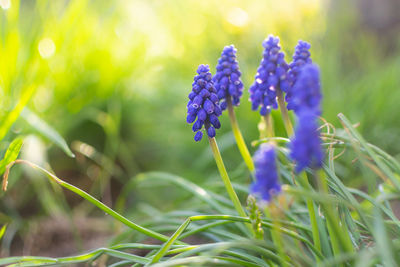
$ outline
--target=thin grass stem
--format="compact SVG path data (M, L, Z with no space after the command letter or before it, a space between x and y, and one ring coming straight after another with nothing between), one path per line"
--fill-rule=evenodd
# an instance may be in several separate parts
M31 167L42 172L47 175L50 180L54 181L61 186L75 193L96 206L102 210L109 215L113 217L122 223L135 230L145 235L156 239L162 241L166 241L170 239L166 236L136 224L113 210L89 194L82 190L62 180L53 174L39 166L31 162L24 160L15 160L8 165L5 174L4 172L3 188L4 192L6 189L10 168L15 164L24 163ZM185 244L181 242L180 244Z
M150 264L156 263L157 262L166 254L169 249L178 238L186 229L190 223L190 218L189 218L184 221L184 222L169 239L161 248L155 255L151 261Z

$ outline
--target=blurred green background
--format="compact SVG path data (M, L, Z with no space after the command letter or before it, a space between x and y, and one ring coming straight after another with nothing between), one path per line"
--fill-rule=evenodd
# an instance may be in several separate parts
M53 169L56 174L112 206L127 180L142 171L159 170L174 173L194 181L198 181L216 172L205 140L195 145L190 125L185 123L187 96L198 64L209 64L213 71L223 47L232 43L236 46L245 89L241 104L236 110L241 129L248 143L257 138L259 114L250 110L247 90L252 82L261 58L263 39L269 34L278 35L289 62L299 39L310 42L313 61L320 65L322 72L324 118L336 126L340 126L336 116L340 111L359 124L358 128L368 140L396 156L400 153L400 35L400 8L397 0L367 1L291 0L227 1L192 0L156 1L142 0L126 1L74 0L66 1L0 0L0 121L4 121L15 107L26 107L10 127L0 131L0 149L2 156L10 141L19 134L26 136L22 157ZM29 244L40 233L44 218L65 218L64 214L90 214L80 199L66 193L64 201L59 189L55 189L32 171L17 167L9 191L0 195L0 223L11 222L7 238L3 239L0 256L25 254L68 255L76 250L69 248L53 251L49 248L40 249ZM228 169L241 164L225 113L222 119L222 128L217 135ZM77 157L71 158L43 133L32 118L38 117L57 131L67 142ZM138 190L130 193L135 197L144 197ZM56 243L69 238L60 236ZM83 247L104 242L100 240ZM277 120L278 133L282 125ZM163 197L171 197L164 192ZM145 196L151 200L155 196Z

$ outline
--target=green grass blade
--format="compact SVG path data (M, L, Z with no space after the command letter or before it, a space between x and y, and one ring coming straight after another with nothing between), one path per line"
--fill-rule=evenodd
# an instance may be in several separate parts
M35 169L36 169L44 173L50 180L54 181L61 186L71 191L80 196L102 210L122 223L135 230L150 237L163 241L167 241L169 238L166 236L143 227L139 225L134 223L128 219L113 210L89 194L82 190L62 180L53 174L39 166L35 164L28 161L22 160L17 160L12 163L8 167L4 176L5 184L8 178L8 174L10 169L14 164L19 163L24 163Z
M131 261L126 260L118 262L117 262L113 264L109 265L109 267L116 267L129 266L127 265L134 263Z
M51 141L59 147L69 156L73 158L75 156L63 138L57 131L38 116L28 108L25 108L21 113L21 117L34 129Z
M5 233L7 228L7 224L5 224L5 226L4 224L0 230L0 240L1 240Z
M15 264L22 265L22 263L24 263L28 262L33 265L38 265L42 264L55 263L58 261L52 258L46 257L25 256L20 256L22 257L11 257L0 259L0 265L6 265Z
M387 234L387 230L384 224L383 218L381 213L379 209L375 208L374 216L375 220L374 219L375 226L374 237L378 251L381 256L382 263L387 267L396 267L398 266L394 258L394 250L392 244L392 242L389 238Z
M146 258L117 250L108 248L100 248L91 252L75 256L67 257L56 258L40 257L24 257L26 256L18 257L13 257L2 259L0 259L0 265L7 264L15 264L18 266L38 266L46 264L46 265L50 264L63 265L68 265L86 262L97 258L103 254L105 254L115 258L127 260L134 263L147 264L150 260Z
M192 221L189 219L187 219L176 231L170 238L161 248L155 255L153 258L151 262L151 264L156 263L161 259L173 244L186 229L190 223Z
M364 139L355 129L350 122L344 115L340 113L338 116L344 126L350 133L361 145L383 173L387 176L396 188L400 191L400 183L398 179L394 175L387 166L388 165L383 164L380 159L377 155L371 148Z
M13 124L18 118L21 112L28 102L36 90L36 86L31 86L24 90L24 91L20 97L18 102L12 111L8 113L0 124L0 141L4 138Z
M251 256L253 255L262 256L271 260L277 263L279 262L279 259L275 253L268 249L264 248L267 245L263 242L241 241L237 242L220 242L209 244L205 244L193 246L188 246L184 248L180 248L168 251L168 254L178 254L170 259L175 259L182 258L209 251L212 251L215 255L215 251L220 251L219 254L232 256L244 260L251 261L260 266L268 266L265 261L259 257ZM230 250L234 248L245 250L245 252L241 252ZM270 249L273 249L272 245Z
M207 224L205 224L192 230L188 231L185 233L181 235L179 239L183 239L192 235L199 233L203 233L207 230L214 227L230 223L232 222L226 221L220 221L218 222L214 222Z
M0 175L1 175L5 172L7 165L16 160L22 147L23 141L24 140L20 137L18 137L12 141L7 150L4 157L0 162Z
M181 177L172 174L161 172L150 172L148 173L143 173L136 176L136 182L139 183L148 179L156 179L165 180L177 185L192 193L197 197L201 199L219 212L225 213L224 212L228 211L218 203L208 191L197 185Z
M164 262L162 262L152 265L152 267L158 267L181 266L187 266L188 264L191 266L198 266L202 265L207 266L240 266L259 267L258 265L247 262L225 257L219 257L197 256L192 256L194 257L189 257L181 259L176 259Z

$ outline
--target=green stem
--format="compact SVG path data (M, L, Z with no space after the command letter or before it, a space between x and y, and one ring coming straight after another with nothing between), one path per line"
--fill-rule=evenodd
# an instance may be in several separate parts
M259 139L262 140L266 138L267 138L268 134L267 135L266 126L265 119L262 115L260 121L261 122L259 122L257 126L258 126L259 134L260 134Z
M283 245L283 239L281 234L278 229L281 229L281 225L279 221L273 216L272 215L267 207L265 211L266 216L270 218L274 226L275 227L270 230L273 243L276 245L277 253L278 253L281 266L285 267L288 266L287 262L288 258L286 254L285 253Z
M258 129L260 133L260 139L271 138L275 137L274 136L274 131L272 118L271 114L268 114L264 116L261 116L261 119L258 125Z
M347 252L353 252L353 246L351 240L349 236L346 232L340 225L337 219L340 218L338 214L336 214L335 209L333 205L327 204L323 205L325 213L327 219L328 229L332 242L332 247L334 251L335 255L340 255L340 250L339 252L340 247L339 243L341 243L344 251ZM321 177L321 175L318 175L318 171L314 171L314 175L315 179L318 183L320 191L326 194L329 194L329 189L326 177Z
M209 136L209 141L215 161L221 177L226 188L228 194L235 208L239 215L243 217L247 217L247 215L244 210L234 189L232 185L225 167L217 144L215 138L210 138ZM254 236L254 232L250 224L246 224L246 225Z
M313 200L309 198L307 198L306 202L308 209L310 217L311 226L313 238L313 243L316 249L320 252L321 252L321 245L319 232L316 214L315 212L315 208ZM303 185L304 186L310 189L311 189L311 187L306 176L305 172L304 171L300 178ZM317 263L321 260L317 257L316 256Z
M166 241L170 239L167 236L160 234L149 229L143 227L134 223L110 208L89 194L82 190L62 180L53 174L39 166L31 162L24 160L17 160L12 162L8 165L5 173L4 174L3 189L5 192L6 188L7 182L10 169L13 165L19 163L23 163L46 174L50 179L54 181L61 186L75 193L96 206L102 210L109 215L131 228L150 237L154 238L161 241ZM180 242L181 245L185 243Z
M253 172L255 168L254 165L252 158L247 147L240 130L235 114L231 99L231 97L228 97L226 101L227 101L227 104L230 121L232 126L232 130L239 150L250 172Z
M288 111L285 105L284 99L283 98L283 94L281 90L279 89L277 89L277 98L279 107L281 111L283 121L288 137L291 137L294 133L293 127L289 117Z
M161 248L155 255L150 263L151 264L158 262L167 252L180 235L184 232L189 225L190 223L190 218L189 218L184 221L184 222L176 231L170 238Z
M274 133L273 119L271 113L267 114L268 115L263 116L265 124L266 132L266 137L273 138L275 134Z

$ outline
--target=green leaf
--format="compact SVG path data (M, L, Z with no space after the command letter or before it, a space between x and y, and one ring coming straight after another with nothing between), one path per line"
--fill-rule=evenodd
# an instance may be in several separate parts
M20 136L12 141L7 150L4 157L0 162L0 175L2 175L4 173L7 166L10 163L17 159L23 143L23 140Z
M108 248L100 248L95 250L81 255L73 256L59 258L39 257L31 256L12 257L0 259L0 265L11 264L16 264L14 266L42 266L52 264L50 265L65 266L70 266L77 263L87 262L87 261L95 259L104 254L115 258L120 259L128 260L132 262L137 262L141 264L145 264L149 262L149 259L143 257L120 251Z
M388 236L386 227L385 227L382 215L379 209L375 208L374 211L374 223L375 225L374 238L376 242L377 249L381 256L382 262L384 266L391 267L398 266L394 258L394 248L393 250L392 242Z
M23 92L23 93L20 97L18 102L12 111L7 114L0 124L0 141L4 138L13 124L18 118L21 112L28 102L32 96L36 89L36 87L35 86L31 86Z
M169 173L161 172L148 172L146 173L142 173L136 176L136 177L133 181L136 183L141 183L145 181L155 179L167 181L181 187L195 195L197 197L205 202L219 212L225 213L226 209L220 205L210 193L210 192L195 184L183 178Z
M155 255L152 260L151 263L157 263L165 254L170 248L178 237L184 232L190 223L191 222L190 219L188 219L184 221L184 222L169 239L168 241L164 243L164 244L160 249Z
M0 230L0 241L4 235L7 228L7 224L5 224Z
M382 173L386 175L397 189L400 190L400 183L388 166L383 163L375 152L367 143L364 139L355 129L350 122L344 115L340 113L338 116L341 122L347 131L348 131L349 135L359 142L362 147L364 148L368 155L375 162L377 166L382 172Z
M25 160L21 160L21 161L13 163L23 163L43 173L52 181L72 192L80 196L97 207L103 211L129 227L153 238L158 239L162 241L167 241L169 238L166 236L161 234L145 228L131 221L113 210L94 197L82 190L64 181L45 169L31 162ZM180 244L184 244L181 241ZM8 177L3 177L6 179ZM5 186L2 187L5 188Z
M27 108L26 108L21 112L21 117L31 126L37 131L44 136L50 140L55 144L61 148L67 155L71 157L76 157L70 149L66 142L60 134L53 128L33 112Z

